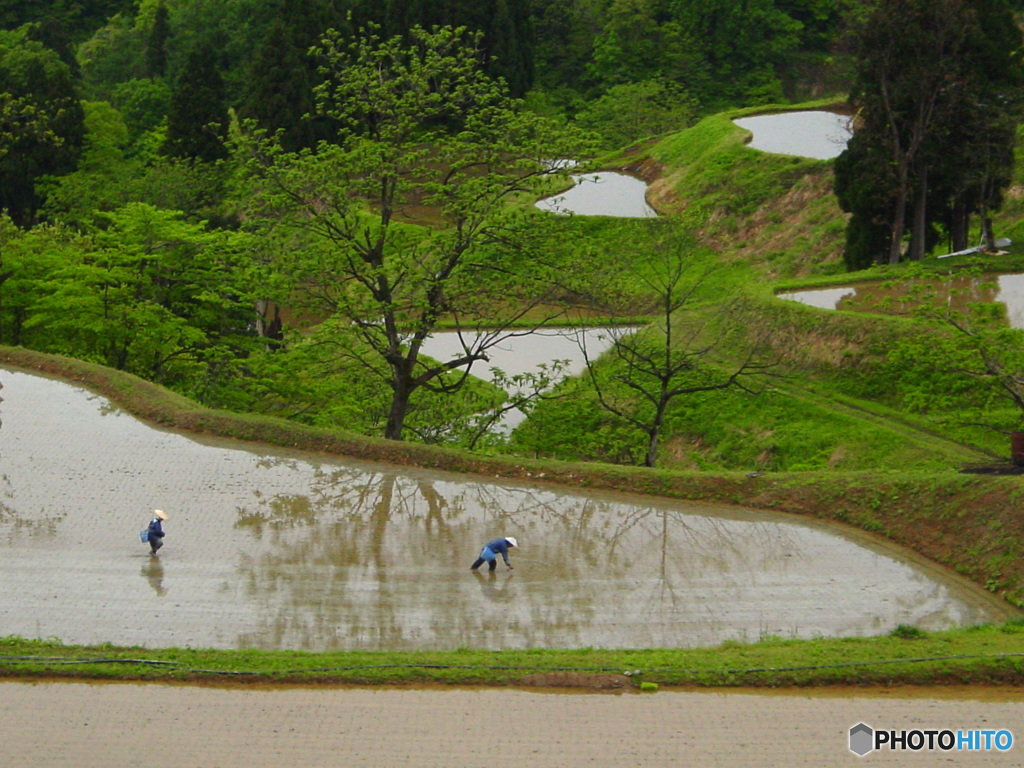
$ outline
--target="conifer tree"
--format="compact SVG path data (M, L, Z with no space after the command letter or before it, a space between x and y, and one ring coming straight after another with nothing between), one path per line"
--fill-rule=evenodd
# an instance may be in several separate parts
M184 67L173 87L164 152L173 157L206 161L210 162L225 158L227 153L224 143L228 124L225 86L217 66L212 46L200 44L188 57Z
M166 74L167 62L166 44L171 34L169 22L169 12L165 4L161 2L156 11L152 28L146 42L145 54L147 75L152 78L162 77Z
M250 81L252 88L243 111L246 116L255 119L260 126L271 132L282 131L281 145L290 152L315 144L316 137L311 121L307 118L315 109L312 87L310 82L307 58L295 45L293 33L279 17L273 24L254 60Z

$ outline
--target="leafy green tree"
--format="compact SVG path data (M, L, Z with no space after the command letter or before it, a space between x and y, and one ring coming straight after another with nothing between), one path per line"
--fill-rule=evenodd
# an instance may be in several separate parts
M605 147L618 148L640 139L686 128L693 122L698 111L698 104L688 93L671 81L661 79L615 86L576 115L577 123L593 131L602 138Z
M165 151L171 157L213 162L227 157L225 142L228 121L226 92L224 82L217 67L216 56L209 46L202 46L191 52L184 68L173 86L168 117Z
M711 92L698 94L704 104L759 103L782 100L782 90L774 67L798 49L801 24L790 17L772 0L747 0L738 3L733 0L667 0L675 23L685 38L686 44L699 54L707 69Z
M0 92L4 111L11 121L5 131L5 152L0 149L0 209L6 209L17 223L24 225L31 222L41 201L36 186L39 177L66 173L75 167L84 135L84 118L70 70L53 51L28 38L24 31L0 32ZM30 124L38 129L25 130Z
M501 87L482 72L474 48L480 37L446 27L430 32L412 29L409 44L398 36L382 42L371 35L350 43L329 35L320 53L326 63L327 79L318 91L320 110L342 127L336 142L312 152L288 153L266 141L243 141L238 149L249 157L253 188L246 190L248 222L259 222L283 244L278 266L326 312L359 332L360 344L347 353L372 376L381 375L391 395L383 436L401 440L414 394L421 390L455 391L463 385L473 364L487 359L487 349L500 341L511 323L529 316L529 309L550 299L557 275L547 268L535 232L545 217L517 213L506 204L513 194L526 193L561 170L551 168L543 158L580 156L585 146L581 136L517 108ZM465 329L488 328L487 332L467 337L465 350L451 360L431 362L421 356L422 343L446 317Z
M113 210L126 202L127 184L135 171L125 157L124 151L129 141L128 130L119 112L106 102L83 102L86 131L82 155L74 172L50 179L46 185L46 202L43 209L48 218L60 220L66 224L88 226L97 212Z
M589 0L536 0L532 5L532 27L535 32L535 72L537 84L549 90L569 88L575 91L582 91L587 84L595 40L602 31L603 19L599 3Z
M6 215L0 213L0 343L10 345L44 349L49 340L47 331L26 327L33 308L42 296L44 283L81 253L83 238L79 233L59 225L40 224L28 230L21 229Z
M164 80L147 78L129 80L119 84L114 89L111 102L121 114L127 128L130 143L134 144L147 134L160 129L167 117L171 101L171 88Z
M46 277L39 291L43 294L31 305L25 327L46 333L44 349L94 361L176 388L204 402L210 402L228 377L237 374L237 368L248 348L248 326L254 315L246 286L245 257L246 236L182 221L178 213L134 202L109 214L106 228L92 236Z
M606 13L607 20L601 33L595 40L592 69L597 78L605 87L651 79L661 74L661 63L664 59L665 37L657 16L660 4L654 0L613 0Z

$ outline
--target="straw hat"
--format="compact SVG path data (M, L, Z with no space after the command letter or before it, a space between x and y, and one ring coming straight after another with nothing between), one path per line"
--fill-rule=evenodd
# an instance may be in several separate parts
M513 537L506 537L506 540L509 545L513 547L517 547L518 546L517 541L517 539Z
M167 514L162 510L158 509L154 509L155 516L161 520L167 520L168 518Z

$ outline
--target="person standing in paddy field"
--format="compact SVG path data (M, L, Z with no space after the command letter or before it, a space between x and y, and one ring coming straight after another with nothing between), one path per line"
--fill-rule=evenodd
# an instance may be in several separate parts
M157 551L163 546L163 539L165 534L162 528L162 522L167 519L166 513L158 509L154 509L154 517L149 524L147 531L148 533L148 539L151 549L151 555L156 555Z
M506 537L493 540L485 545L481 551L480 555L471 567L471 570L477 570L484 562L488 562L489 566L489 571L495 571L497 563L497 555L501 555L505 563L509 569L513 569L508 556L508 551L510 547L517 547L517 540L513 537Z

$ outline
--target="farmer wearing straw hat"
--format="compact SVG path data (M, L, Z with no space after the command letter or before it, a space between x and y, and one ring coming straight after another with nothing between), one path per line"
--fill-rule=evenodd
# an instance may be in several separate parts
M508 551L510 547L517 547L517 540L513 537L506 537L493 540L484 546L479 556L470 569L475 571L486 561L489 565L489 571L493 572L496 568L497 560L497 556L499 553L510 570L513 568L509 560Z
M149 524L148 529L148 541L151 547L151 555L156 555L158 549L163 546L163 538L165 534L162 528L162 522L166 520L167 516L165 512L156 508L154 511L154 517Z

